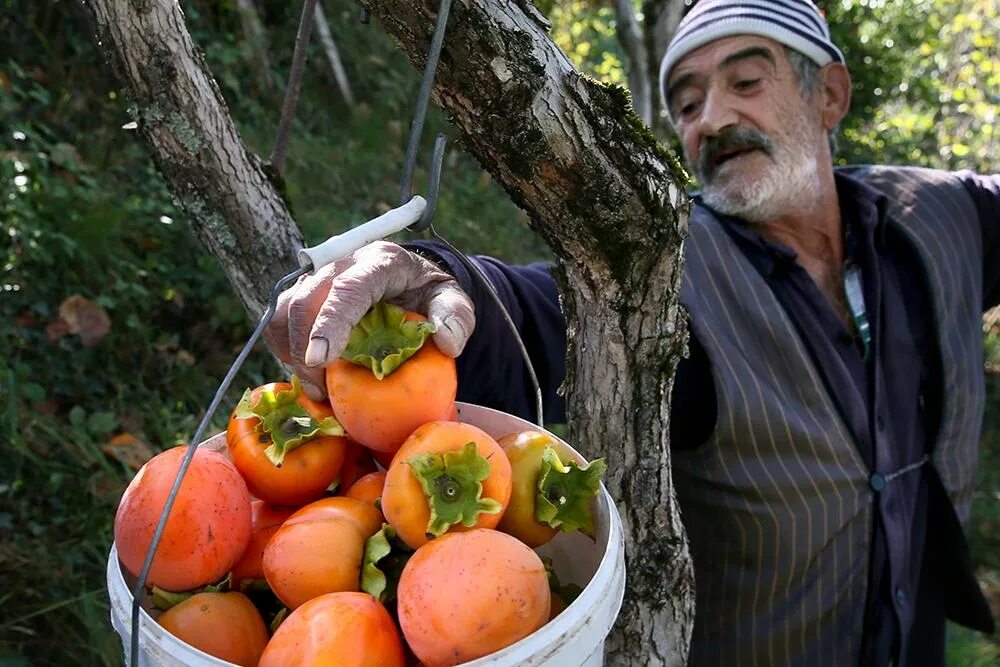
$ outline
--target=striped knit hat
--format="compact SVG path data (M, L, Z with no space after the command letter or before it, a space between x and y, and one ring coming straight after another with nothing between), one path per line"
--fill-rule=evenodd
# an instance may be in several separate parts
M659 76L661 95L665 95L665 86L670 70L683 56L715 39L736 35L756 35L772 39L795 50L822 66L834 60L844 63L844 56L832 42L826 20L811 0L701 0L692 8L679 25L661 62Z

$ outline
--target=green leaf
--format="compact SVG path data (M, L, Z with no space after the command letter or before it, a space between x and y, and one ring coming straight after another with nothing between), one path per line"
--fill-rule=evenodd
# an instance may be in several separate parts
M434 325L426 321L409 321L405 320L406 312L403 308L383 302L378 302L351 331L348 344L341 358L370 369L378 380L382 380L418 351L423 345L427 337L436 331Z
M26 383L20 388L25 399L33 403L37 403L45 400L46 394L44 387L35 383Z
M154 607L162 611L165 611L190 598L198 591L172 592L153 586L151 591L152 595L152 602Z
M113 413L107 412L94 412L87 418L87 427L92 433L102 435L110 432L117 427L119 420Z
M82 407L77 405L70 410L68 416L69 422L75 427L82 428L85 426L86 418L86 412Z
M601 478L607 467L604 459L597 459L580 468L574 460L564 464L552 447L546 447L542 457L542 463L539 473L536 500L536 519L541 523L568 532L579 530L590 537L594 537L594 521L589 502L599 491Z
M272 635L278 630L281 625L291 612L287 607L283 607L275 616L269 626L269 629Z
M430 511L430 517L427 528L428 534L441 537L451 526L461 523L467 527L474 526L480 514L495 514L502 511L502 505L493 498L482 498L482 481L488 477L490 472L489 461L478 452L475 442L469 441L460 451L441 454L426 453L415 456L406 461L423 489Z
M403 569L412 552L396 536L396 532L389 523L384 523L381 529L366 541L361 580L361 590L368 593L384 604L396 599L396 588Z

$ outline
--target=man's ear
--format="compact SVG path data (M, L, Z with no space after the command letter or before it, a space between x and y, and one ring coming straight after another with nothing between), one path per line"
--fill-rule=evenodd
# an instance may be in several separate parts
M832 62L820 69L820 76L822 84L821 114L824 126L828 130L836 127L847 113L849 109L851 97L851 82L850 75L846 67L838 62Z

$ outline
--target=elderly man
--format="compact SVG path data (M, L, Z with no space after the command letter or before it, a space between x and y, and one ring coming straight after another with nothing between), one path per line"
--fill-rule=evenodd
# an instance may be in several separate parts
M993 620L969 566L960 520L968 515L984 400L980 314L1000 299L1000 272L983 262L1000 242L1000 177L883 167L833 170L830 137L849 108L851 79L822 15L809 0L702 0L681 23L660 66L662 91L690 169L702 187L690 220L682 300L690 314L691 354L678 368L671 405L674 476L696 568L697 611L691 656L692 664L943 664L945 617L991 632ZM437 243L413 243L408 250L382 242L307 278L285 295L267 339L278 354L292 363L313 395L323 394L320 368L343 350L350 327L381 297L424 310L439 327L434 340L443 351L459 357L460 398L531 416L529 385L515 347L497 349L508 336L493 305L455 257ZM543 387L550 420L559 420L564 406L554 391L563 377L565 334L555 286L544 266L516 267L477 257L520 327Z

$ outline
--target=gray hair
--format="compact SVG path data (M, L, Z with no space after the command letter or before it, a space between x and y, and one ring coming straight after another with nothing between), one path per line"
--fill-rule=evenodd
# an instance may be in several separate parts
M820 91L822 84L819 76L820 66L815 62L801 53L786 46L784 52L791 67L798 78L800 92L804 99L809 99L816 93ZM836 126L828 132L828 139L831 157L836 155L838 150L837 132L840 126Z

